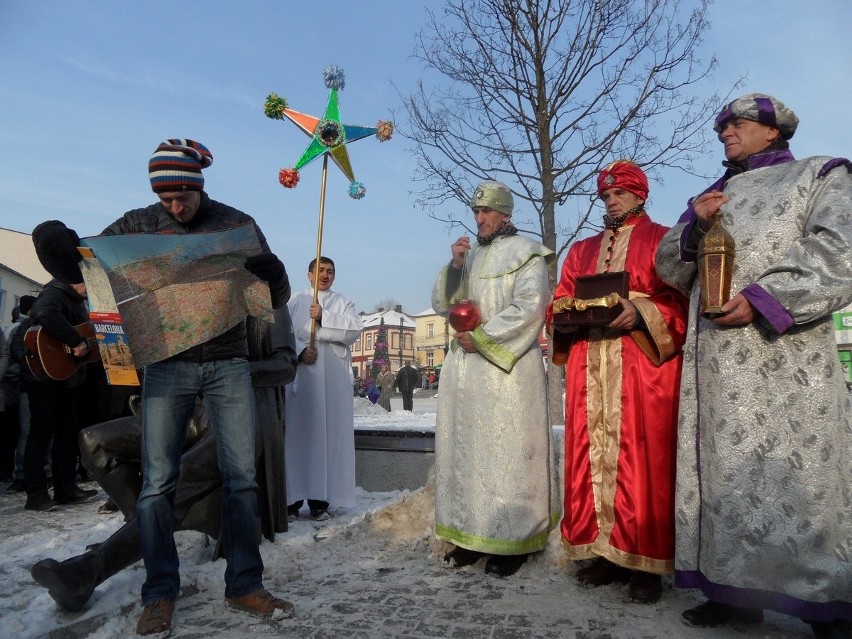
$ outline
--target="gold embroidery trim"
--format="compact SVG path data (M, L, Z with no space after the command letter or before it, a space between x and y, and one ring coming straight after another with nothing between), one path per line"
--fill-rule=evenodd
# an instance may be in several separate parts
M567 296L557 299L553 304L553 313L559 313L574 310L583 312L589 308L595 308L599 307L606 308L614 308L619 302L619 296L617 292L612 292L603 297L584 299Z
M615 502L620 444L620 429L622 418L621 395L622 388L621 331L617 329L596 328L589 331L587 370L587 407L590 463L598 530L598 536L593 545L608 546L615 520ZM633 227L621 228L610 256L610 271L624 271L629 241ZM596 272L605 272L607 251L600 250ZM610 246L611 230L607 229L602 240L601 248Z

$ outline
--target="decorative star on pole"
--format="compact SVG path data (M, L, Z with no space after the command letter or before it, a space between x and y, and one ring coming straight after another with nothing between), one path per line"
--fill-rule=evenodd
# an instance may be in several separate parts
M345 87L345 78L341 68L334 66L328 66L323 73L326 85L330 90L326 111L323 117L319 118L301 113L288 108L287 101L273 93L267 97L264 111L267 116L273 119L288 119L295 124L307 135L312 138L310 143L294 167L281 169L279 173L279 181L285 188L294 188L298 183L300 169L322 155L330 155L332 159L350 181L349 194L354 199L363 198L366 192L364 185L356 181L349 157L347 144L374 134L380 142L389 141L393 132L393 123L386 121L379 121L375 127L370 127L342 124L340 116L338 92Z
M323 156L316 249L316 266L320 265L324 221L326 181L328 160L330 156L350 181L349 196L355 199L362 199L366 192L364 185L355 180L346 145L374 134L381 143L390 139L393 132L393 123L379 120L376 127L355 126L342 124L340 120L338 93L345 85L343 70L335 66L329 66L323 72L326 86L330 89L327 107L323 118L317 118L289 109L286 100L272 93L267 97L264 110L267 117L279 120L287 118L299 127L312 140L294 168L287 168L279 170L279 181L285 188L294 188L299 180L298 170L318 157ZM317 323L312 318L309 345L311 349L315 348ZM314 278L313 303L318 301L318 278Z

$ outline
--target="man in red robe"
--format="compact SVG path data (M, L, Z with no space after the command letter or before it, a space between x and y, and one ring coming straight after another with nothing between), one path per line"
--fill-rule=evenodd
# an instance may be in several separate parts
M639 603L656 603L662 592L660 575L673 573L674 545L674 493L677 408L687 302L679 292L665 284L655 273L655 251L668 228L652 221L644 210L649 190L647 178L638 166L627 160L615 161L598 176L598 194L606 207L603 232L574 244L568 252L554 296L557 309L574 305L577 277L626 271L629 293L618 293L614 320L594 326L561 326L554 316L553 303L547 314L555 342L554 364L566 364L564 516L561 525L564 547L572 560L595 559L576 574L580 584L589 587L628 582L630 599Z

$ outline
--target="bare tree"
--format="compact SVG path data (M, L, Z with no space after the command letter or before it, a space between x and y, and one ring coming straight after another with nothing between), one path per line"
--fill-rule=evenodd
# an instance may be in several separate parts
M443 205L457 200L466 203L473 184L484 179L498 179L508 184L516 198L515 226L536 237L560 256L577 237L597 227L597 219L591 220L595 197L595 176L606 165L617 158L630 158L659 179L658 169L676 169L694 175L693 161L705 146L707 123L722 99L715 93L704 99L691 95L716 67L715 56L704 64L697 55L702 35L709 27L706 17L708 0L698 0L686 15L678 0L447 0L442 11L430 11L426 28L418 34L414 56L444 84L430 88L421 80L413 94L402 96L409 123L399 131L413 142L417 165L415 179L424 185L417 198L436 220L463 227L470 217L459 219ZM560 376L551 368L551 410L555 411L561 394ZM556 265L551 270L551 286L556 286Z
M393 297L389 297L378 301L374 307L373 312L377 312L381 309L387 311L393 310L401 304Z

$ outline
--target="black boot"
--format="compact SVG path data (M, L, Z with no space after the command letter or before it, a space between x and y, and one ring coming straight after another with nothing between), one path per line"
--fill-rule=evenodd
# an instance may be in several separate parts
M141 550L138 537L138 526L135 520L123 526L104 542L94 546L84 554L59 562L53 559L43 559L31 567L31 575L36 582L48 589L50 595L62 609L72 612L82 611L97 586L119 571L141 559Z
M516 573L527 560L528 554L522 554L520 555L492 555L486 562L484 572L500 577L507 577Z
M94 591L95 587L102 581L100 577L103 571L102 562L96 552L87 552L82 555L60 562L50 558L42 560L33 565L31 569L31 575L36 582L48 589L50 595L62 609L71 612L78 612L82 610Z
M734 606L715 601L709 600L682 613L683 622L688 625L696 627L716 627L726 624L732 620L750 624L763 622L763 611L759 609Z
M456 547L445 555L443 559L443 565L452 568L459 568L471 565L479 561L485 555L483 553L467 549L460 547Z

